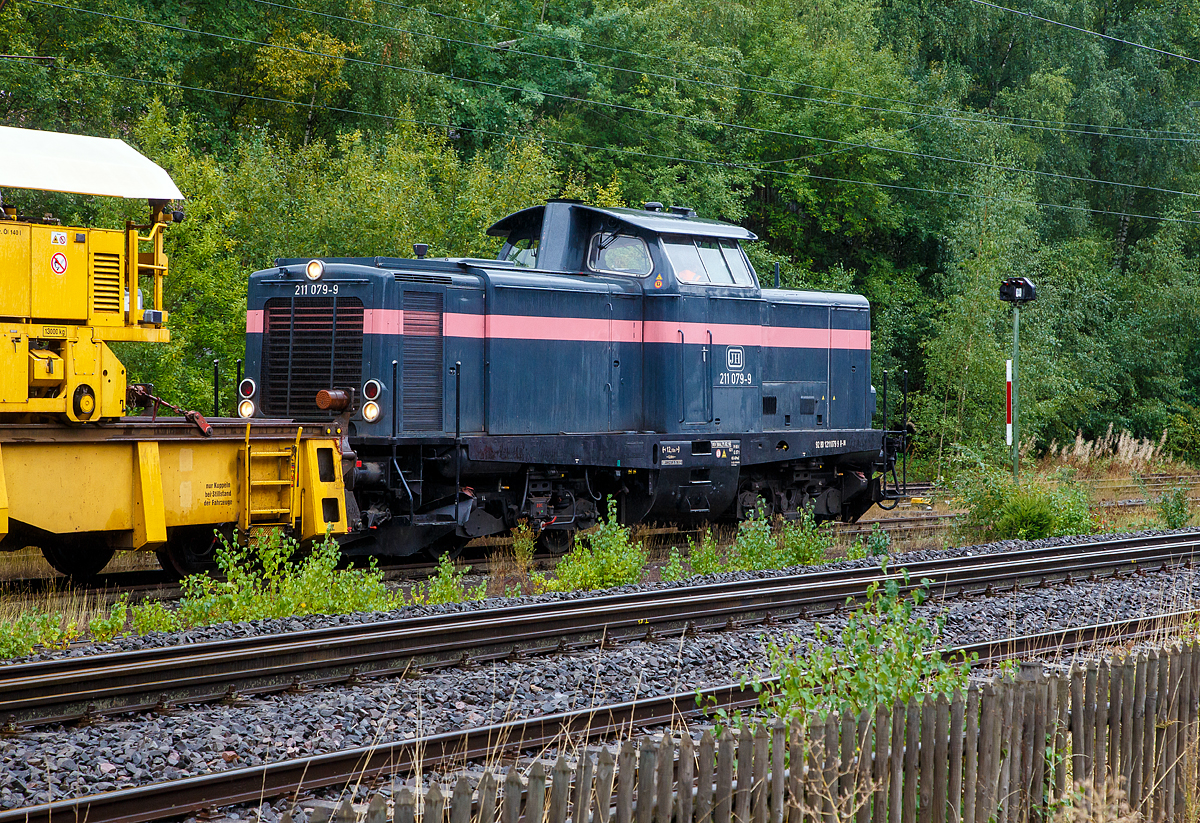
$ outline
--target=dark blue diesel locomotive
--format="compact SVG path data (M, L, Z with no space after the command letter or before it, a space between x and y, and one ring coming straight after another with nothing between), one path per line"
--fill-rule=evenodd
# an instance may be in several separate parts
M869 308L861 296L761 288L740 243L756 237L739 226L698 218L692 210L649 203L644 210L592 207L565 200L512 213L488 231L505 240L497 259L426 259L367 258L293 259L252 275L248 291L247 378L239 386L239 414L341 424L357 460L347 475L347 520L360 526L346 548L383 556L455 549L471 538L499 533L528 518L552 551L566 548L574 531L593 525L611 495L623 522L736 521L766 502L776 514L792 518L805 506L824 519L856 520L882 497L880 477L890 461L881 431L871 429L876 397L871 381Z

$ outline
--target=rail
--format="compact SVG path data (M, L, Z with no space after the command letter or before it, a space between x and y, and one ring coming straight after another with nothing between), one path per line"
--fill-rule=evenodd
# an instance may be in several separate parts
M731 710L749 708L758 704L758 693L752 685L728 684L717 687L521 720L248 767L0 812L0 823L51 823L52 819L101 820L111 823L141 823L239 803L250 803L317 788L366 782L377 777L398 775L473 760L484 760L502 749L536 749L559 742L630 737L634 730L667 725L682 719L696 718L719 707ZM977 654L980 666L1052 649L1067 651L1090 647L1102 640L1134 640L1158 636L1159 626L1191 617L1195 612L1187 611L978 643L947 650L951 653Z
M719 630L747 622L788 619L840 609L847 599L862 598L870 585L892 580L906 592L927 578L938 595L982 593L1000 588L1068 582L1078 577L1123 573L1156 565L1189 564L1200 545L1200 534L1112 539L1083 545L909 563L902 572L845 567L815 572L534 603L227 640L14 664L0 668L0 719L14 727L155 708L403 673L411 670L639 639L649 635Z

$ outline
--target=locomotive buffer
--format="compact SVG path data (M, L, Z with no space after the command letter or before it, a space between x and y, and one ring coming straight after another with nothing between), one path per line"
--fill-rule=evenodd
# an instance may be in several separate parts
M15 203L0 201L0 486L0 552L38 545L50 564L65 574L82 577L102 570L116 550L155 550L166 568L184 574L206 564L214 544L214 529L281 527L303 540L346 531L340 427L334 424L301 427L286 420L206 420L194 412L183 418L127 416L133 403L154 400L148 386L128 386L126 369L108 345L115 342L167 343L170 339L162 294L168 271L163 232L185 215L170 205L184 198L166 171L121 141L0 126L0 156L12 159L0 169L0 188L41 190L149 200L150 214L146 224L127 222L123 230L61 226L52 216L23 217Z

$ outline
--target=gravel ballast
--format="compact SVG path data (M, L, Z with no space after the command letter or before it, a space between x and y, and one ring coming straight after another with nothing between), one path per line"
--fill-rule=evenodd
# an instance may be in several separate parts
M107 643L82 643L60 650L44 650L24 658L0 660L0 666L21 662L83 656L141 649L192 644L235 638L287 633L345 625L362 624L430 615L471 612L517 604L585 599L599 595L671 589L689 586L698 581L715 582L755 579L767 579L804 573L818 573L833 569L880 568L880 558L870 557L788 569L746 572L732 572L677 582L660 582L631 585L595 592L552 593L514 598L489 598L484 600L431 606L414 606L387 612L366 612L343 615L313 615L195 627L180 632L121 637ZM1008 553L1026 549L1084 545L1117 537L1147 537L1187 533L1200 534L1200 530L1187 529L1178 531L1150 530L1120 535L1091 535L1048 538L1035 541L1009 540L973 546L924 550L892 555L888 558L889 568L898 569L905 564L949 558Z
M730 682L763 671L766 643L813 637L814 620L629 644L625 647L504 662L473 669L449 669L410 679L386 679L359 685L280 694L229 705L198 706L163 715L146 714L101 722L91 726L47 728L0 740L0 808L8 808L324 752L609 703ZM928 618L946 609L945 642L952 645L1139 616L1188 607L1200 598L1200 572L1183 569L948 602L931 601L918 610ZM367 622L369 615L354 615L342 618L308 618L192 630L176 636L141 638L148 643L188 642L349 622ZM917 552L890 560L895 569L906 560L1010 551L1037 545L1079 545L1096 538L1061 538L1032 544L1017 541L938 552ZM487 602L406 611L388 616L486 608ZM836 633L843 619L831 616L816 620ZM865 560L835 564L868 567L877 561ZM134 648L127 639L105 647ZM755 573L736 576L771 577L780 573ZM657 584L639 588L669 588L679 584Z

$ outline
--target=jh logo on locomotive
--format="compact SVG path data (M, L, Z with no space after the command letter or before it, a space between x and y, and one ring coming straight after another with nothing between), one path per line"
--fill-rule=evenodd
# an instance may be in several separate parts
M740 346L731 346L727 348L727 370L732 371L741 371L744 367L744 349Z

